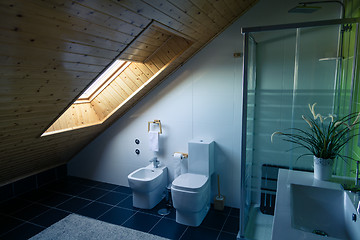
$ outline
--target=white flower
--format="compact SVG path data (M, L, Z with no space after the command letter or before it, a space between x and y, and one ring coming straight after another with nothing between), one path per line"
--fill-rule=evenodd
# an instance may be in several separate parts
M271 136L271 141L273 144L273 137L276 135L281 135L284 133L280 132L276 131L278 132L274 132Z
M320 114L315 114L315 112L314 108L317 103L315 103L312 105L308 104L310 110L313 116L313 117L315 121L318 117L320 120L322 124L324 120L322 115Z
M336 127L340 125L345 125L349 130L353 130L351 129L358 123L360 116L360 112L359 112L356 118L352 124L350 125L345 122L341 121L336 122L334 126Z
M305 120L308 124L310 127L311 128L313 128L313 126L309 120L303 115L302 116L303 120Z
M356 125L360 117L360 112L359 112L355 120L354 121L351 126L355 125L355 123Z
M342 121L338 121L333 125L336 127L340 125L345 125L350 131L352 129L352 125L350 126L346 123Z
M335 122L334 121L335 116L331 114L329 114L328 117L325 117L324 120L328 119L326 118L331 118L331 122Z
M315 103L312 105L308 104L310 111L312 114L314 119L316 119L316 117L315 113L314 108L317 103Z

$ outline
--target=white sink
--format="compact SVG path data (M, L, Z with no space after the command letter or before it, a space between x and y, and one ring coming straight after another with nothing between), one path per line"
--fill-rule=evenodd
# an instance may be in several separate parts
M356 216L356 210L353 205L348 194L345 191L305 185L290 184L291 226L294 228L317 235L326 234L327 239L360 239L360 218L355 223L352 219L354 213Z
M276 198L274 218L272 232L272 240L281 240L285 239L298 240L332 240L341 239L360 240L360 215L356 213L355 205L358 201L354 198L354 194L344 191L340 184L332 182L314 179L313 173L292 170L280 169L279 171ZM328 237L320 236L322 232L327 234ZM357 220L353 222L353 213ZM312 232L317 229L317 233Z
M152 163L146 167L139 168L128 175L128 181L129 185L133 192L133 206L139 208L150 209L157 205L161 201L164 196L164 191L166 191L167 184L168 180L167 171L167 167L161 164L158 168L154 168Z

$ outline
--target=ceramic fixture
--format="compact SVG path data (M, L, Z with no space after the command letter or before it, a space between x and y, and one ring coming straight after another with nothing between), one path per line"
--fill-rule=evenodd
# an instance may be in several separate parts
M279 169L274 218L272 232L272 239L312 240L329 239L345 239L356 240L360 239L360 226L359 215L356 210L357 199L357 195L348 191L344 191L341 185L335 182L323 181L315 179L313 173L283 169ZM345 179L333 176L333 180L340 181Z
M157 205L163 198L165 194L167 183L168 176L167 175L167 167L161 164L156 168L151 164L145 167L141 168L134 171L128 175L128 179L129 185L133 192L133 206L137 208L147 209L151 209Z
M213 157L214 142L196 141L190 141L188 144L189 155L188 160L188 173L182 174L176 178L172 183L171 189L173 205L176 210L176 222L190 226L199 226L205 217L210 207L210 188L211 184L210 180L214 170L214 155Z
M319 235L324 234L329 237L337 239L360 239L360 226L356 222L352 222L352 215L356 214L355 209L350 209L353 205L346 192L342 190L331 189L318 187L294 184L290 184L291 198L291 203L292 227L304 231Z

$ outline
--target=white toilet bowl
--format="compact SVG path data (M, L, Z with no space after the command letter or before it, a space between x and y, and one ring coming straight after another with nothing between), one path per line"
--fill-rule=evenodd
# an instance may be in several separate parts
M188 173L183 174L174 179L171 189L173 205L176 210L176 222L190 226L199 226L205 217L210 207L210 196L211 188L210 190L211 183L210 178L214 171L214 160L213 155L214 143L213 141L207 142L201 140L199 141L190 141L188 144L189 151L188 166Z
M204 175L188 173L185 173L176 178L172 183L171 189L174 208L176 209L176 220L178 223L190 226L199 226L206 215L210 207L210 202L209 179Z
M167 167L163 165L156 168L153 167L153 164L151 164L146 167L140 168L134 171L128 175L128 181L129 185L133 192L133 206L138 208L147 209L151 209L157 205L161 201L165 195L167 184Z

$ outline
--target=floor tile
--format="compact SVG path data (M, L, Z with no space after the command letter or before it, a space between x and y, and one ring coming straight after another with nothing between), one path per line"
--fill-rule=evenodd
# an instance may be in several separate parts
M34 202L40 201L48 196L48 194L50 193L43 189L37 189L32 191L19 196L19 198Z
M146 232L150 231L150 230L161 218L157 216L152 215L139 212L138 212L134 215L123 224L124 227L126 227L141 231Z
M129 196L126 194L121 193L117 192L109 192L95 201L100 202L106 203L112 205L116 205L120 203L123 200Z
M160 209L168 207L166 206L166 202L163 200L153 208L151 209L139 209L139 211L146 213L157 215L159 215L158 212Z
M54 209L50 209L50 210L42 214L31 220L31 223L36 223L34 224L40 225L44 227L48 227L64 218L70 214L69 212L61 211L63 210Z
M236 240L237 234L228 233L224 232L221 232L217 240Z
M59 193L55 193L49 192L47 197L46 197L39 201L39 203L52 207L56 207L56 206L61 204L73 197L71 196Z
M78 195L78 197L83 198L89 199L91 200L95 200L105 195L109 191L96 188L91 188Z
M201 224L202 227L205 227L218 230L221 230L224 224L227 217L227 216L222 213L211 209L208 213L205 218Z
M49 190L61 193L63 193L71 195L76 196L87 190L88 190L89 187L83 185L71 183L65 182L59 182L57 183L52 185L46 188Z
M239 218L231 216L228 216L227 220L226 221L222 230L223 231L231 233L238 233L239 229Z
M7 214L11 214L20 210L32 204L33 203L29 201L24 199L17 198L13 198L1 204L0 205L0 213Z
M40 215L49 210L51 208L42 205L37 204L33 204L11 215L19 219L25 220L27 221Z
M22 194L33 190L36 189L36 177L37 176L33 175L31 176L30 176L14 182L13 185L14 195L17 196Z
M132 192L131 188L123 186L119 186L116 188L112 190L118 192L119 192L127 194L132 194Z
M138 210L140 209L133 207L133 202L132 198L133 200L132 196L129 196L126 198L118 204L116 205L120 207L129 209L137 211Z
M172 239L179 239L184 232L186 230L187 226L180 224L176 223L176 221L169 219L162 218L149 233L153 234L167 238Z
M164 216L164 218L173 219L171 220L176 220L176 209L172 207L168 209L170 212L169 214Z
M74 184L74 183L83 185L92 187L98 185L99 183L100 182L88 179L71 176L69 176L63 181L65 182Z
M227 215L231 212L232 208L230 207L224 206L224 209L222 210L215 210L214 205L215 204L211 204L211 208L212 210L217 212L220 213L224 213L222 214Z
M238 217L239 219L240 211L238 208L232 208L229 214L231 216Z
M205 239L209 240L217 238L221 240L236 239L237 232L239 227L239 210L235 208L225 207L224 211L217 211L212 208L204 220L200 227L190 227L176 223L176 209L170 207L170 214L165 216L160 216L157 210L168 207L166 200L162 200L157 206L152 209L139 209L133 207L131 188L74 177L67 177L67 178L45 186L36 191L33 191L15 198L10 201L0 204L0 239L26 239L38 233L43 229L57 222L73 212L114 224L120 225L145 232L149 232L156 235L171 239Z
M88 205L80 209L77 213L78 214L82 215L96 219L111 208L111 206L101 203L95 202L93 202Z
M1 186L0 189L0 203L5 201L13 197L14 196L13 189L13 185L11 184L6 184L8 185Z
M198 227L188 227L184 234L181 238L181 240L195 240L193 239L200 240L215 240L219 234L219 231L206 228Z
M132 210L115 207L114 207L98 218L99 220L107 222L118 225L122 225L122 224L136 213L136 212Z
M96 184L96 188L99 188L107 190L113 190L119 187L118 185L108 183L102 182L100 182L97 186Z
M92 202L88 200L75 197L74 197L61 204L57 206L57 208L68 211L76 213L74 212L76 212L80 209L84 207L90 203Z
M13 218L8 216L0 215L0 236L3 234L24 223L25 222L18 219ZM0 238L1 240L1 237Z
M1 239L12 240L24 240L29 238L35 235L45 229L45 228L40 227L29 223L25 223L7 233L5 235L1 236Z

